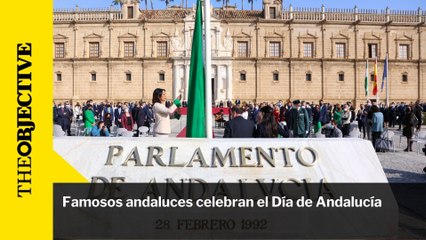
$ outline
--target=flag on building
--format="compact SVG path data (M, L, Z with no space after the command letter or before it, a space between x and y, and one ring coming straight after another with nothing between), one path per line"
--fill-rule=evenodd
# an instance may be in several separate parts
M365 96L368 96L368 84L369 86L368 77L368 60L366 60L366 64L365 77Z
M381 87L381 93L383 90L385 81L387 81L388 75L388 54L386 54L385 62L384 64L384 68L382 80Z
M378 92L377 79L377 58L376 58L374 66L374 77L373 81L374 79L373 88L373 95L376 96Z
M188 103L187 121L186 130L186 137L202 138L206 137L205 101L205 76L203 58L203 40L202 17L202 13L201 0L197 0L197 4L195 20L195 25L193 33L193 38L191 52L190 69L189 80Z

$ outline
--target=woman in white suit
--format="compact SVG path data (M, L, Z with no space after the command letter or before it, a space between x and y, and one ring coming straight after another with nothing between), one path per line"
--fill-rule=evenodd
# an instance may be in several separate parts
M174 118L175 112L177 109L181 107L181 95L179 95L177 99L174 100L172 105L168 109L165 104L167 98L165 89L158 88L154 90L153 95L152 103L153 103L152 109L155 122L154 124L153 131L154 137L168 137L171 132L170 118Z

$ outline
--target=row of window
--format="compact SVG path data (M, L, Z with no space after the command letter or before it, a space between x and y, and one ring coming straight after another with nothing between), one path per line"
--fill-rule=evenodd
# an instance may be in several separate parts
M247 80L246 72L242 71L244 72L240 72L240 81L244 81L243 82ZM345 81L345 75L343 72L339 72L341 73L338 73L338 81ZM273 72L272 79L274 81L279 81L279 73L277 72ZM312 81L312 73L306 73L305 77L305 81L309 81L308 82ZM407 73L403 73L402 76L402 82L408 82L408 75ZM371 75L370 78L371 81L374 81L374 75Z
M95 58L100 57L100 43L98 42L89 42L89 57L91 58ZM135 55L135 42L129 41L131 42L124 42L124 57L134 57ZM163 41L159 41L161 42L157 42L157 56L160 57L167 57L167 42ZM55 43L55 58L64 58L65 56L65 43Z
M237 41L237 51L238 57L242 57L244 58L249 57L249 45L248 41ZM271 41L269 44L269 57L280 57L281 49L281 42L277 42ZM95 58L100 57L100 46L99 42L89 42L89 58ZM314 57L314 42L303 42L303 57L308 58ZM335 56L338 58L347 58L346 43L335 43ZM158 41L157 44L157 57L168 57L168 47L166 41ZM124 57L135 57L135 42L124 42ZM398 55L399 59L409 59L409 44L399 44L399 53ZM65 58L65 43L55 43L55 58ZM378 56L378 44L368 44L368 58L374 58Z
M246 81L247 77L245 72L240 72L240 81ZM279 81L279 74L278 72L274 72L272 76L273 81ZM165 73L160 72L159 75L158 80L162 82L165 81ZM312 81L312 73L306 73L305 77L305 81ZM95 73L91 73L90 78L93 83L97 80L97 74ZM126 81L132 81L132 74L130 73L126 73L125 75ZM56 73L56 81L61 82L62 80L62 73ZM338 81L344 81L345 77L344 73L339 73L338 76ZM402 76L402 82L408 82L408 74L404 73ZM370 78L372 82L374 79L374 75L370 75L372 76Z
M247 79L246 72L242 71L241 73L240 71L240 81L247 81ZM273 81L279 81L279 72L273 72L273 73L272 77ZM160 72L158 78L158 80L162 82L165 81L165 74L164 72ZM97 80L97 74L93 71L90 76L91 81L94 82ZM305 77L305 81L312 81L312 73L306 73ZM345 74L343 73L339 73L338 76L338 81L344 81L345 79ZM402 77L402 82L408 82L408 74L403 72ZM132 74L130 73L126 73L125 76L126 81L132 81ZM61 82L62 80L62 73L56 73L56 81ZM371 81L374 81L374 75L371 75L370 78Z
M90 75L90 81L95 82L97 81L97 73L95 72L91 72ZM158 76L158 81L162 81L161 82L165 81L165 74L164 72L160 72ZM132 81L132 73L128 72L129 73L125 73L125 78L128 82ZM56 81L61 82L62 80L62 74L61 72L57 72L56 75Z
M269 57L280 57L281 49L281 42L269 42ZM246 40L237 42L238 53L238 57L249 57L249 52L248 43ZM339 43L335 43L335 56L338 58L347 58L346 43L342 43L338 42ZM314 42L303 42L303 57L310 58L314 57ZM399 53L398 55L399 59L409 59L409 44L399 44ZM373 58L378 57L378 44L368 44L368 58Z

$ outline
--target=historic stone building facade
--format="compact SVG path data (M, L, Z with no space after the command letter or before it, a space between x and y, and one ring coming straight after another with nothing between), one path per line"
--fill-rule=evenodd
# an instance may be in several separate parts
M323 99L330 102L341 102L349 100L360 102L372 97L373 82L369 79L369 95L365 95L364 82L366 60L370 61L368 75L373 75L374 60L377 55L379 83L380 88L385 56L389 52L389 95L391 101L403 101L426 100L426 11L414 11L344 9L299 9L295 8L283 9L280 0L263 0L263 10L212 9L211 16L213 97L215 101L238 98L249 101L264 101L293 99L297 98L312 101ZM90 98L96 100L151 100L153 90L158 87L166 89L174 97L181 93L185 100L187 95L191 46L195 9L170 8L166 10L140 10L138 1L128 0L119 9L97 10L90 9L58 10L54 11L54 47L53 51L54 65L54 100L64 100L83 101ZM385 95L385 89L379 96L382 101Z

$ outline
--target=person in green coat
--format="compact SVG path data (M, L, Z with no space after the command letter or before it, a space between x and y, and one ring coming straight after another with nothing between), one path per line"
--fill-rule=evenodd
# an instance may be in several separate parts
M85 110L84 115L84 120L85 118L84 124L87 133L90 133L92 128L93 127L95 123L95 119L93 110L93 106L90 104L89 104L87 109Z
M333 116L333 119L337 127L340 129L342 128L342 109L340 105L338 105L335 109Z
M289 120L290 124L290 128L293 132L293 137L298 138L303 138L307 137L309 129L309 125L310 123L308 114L307 110L301 107L300 100L294 100L293 103L293 107L290 111L290 115Z

